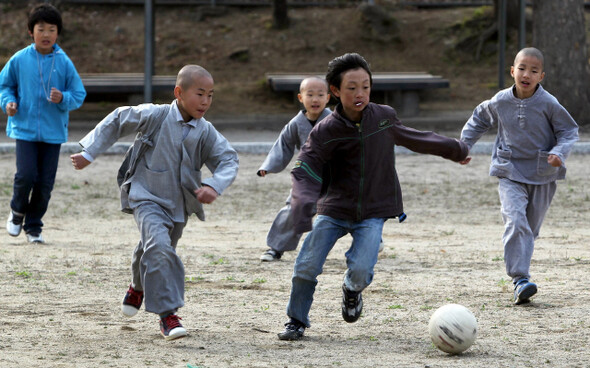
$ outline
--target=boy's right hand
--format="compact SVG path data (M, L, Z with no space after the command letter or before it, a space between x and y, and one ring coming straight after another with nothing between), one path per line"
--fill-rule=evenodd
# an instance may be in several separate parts
M83 169L91 163L91 162L84 158L82 154L78 153L70 156L71 161L74 168L74 169L79 170Z
M16 102L11 102L6 104L6 112L8 116L14 116L17 112L18 111L17 106L18 106Z
M261 177L265 177L265 176L267 172L266 170L259 170L257 173L257 175Z
M463 165L467 165L471 160L471 158L472 157L468 156L464 159L465 160L459 161L459 164Z

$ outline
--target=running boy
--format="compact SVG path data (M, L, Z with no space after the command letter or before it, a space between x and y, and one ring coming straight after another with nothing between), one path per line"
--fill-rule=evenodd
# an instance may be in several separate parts
M288 320L285 331L278 334L280 340L297 340L303 337L305 328L310 326L309 315L317 282L317 276L321 273L327 256L337 240L348 233L352 235L352 245L345 254L348 268L344 275L342 307L342 316L346 322L355 322L360 317L363 303L361 293L372 281L384 222L389 218L404 219L401 191L395 168L394 145L400 145L420 153L434 154L458 162L466 158L468 151L466 144L431 132L422 132L404 126L398 119L394 109L385 105L378 105L370 102L372 79L368 63L359 54L346 54L336 58L329 63L326 77L332 95L340 100L334 112L315 126L300 153L292 171L293 186L292 195L292 208L296 233L312 230L305 239L294 265L291 294L287 309ZM312 228L312 215L317 202L317 215Z
M268 173L279 173L287 166L293 157L295 150L299 150L306 140L313 126L331 113L330 109L326 108L330 98L327 81L318 77L308 77L301 82L298 97L304 108L284 127L257 173L258 176L264 177ZM279 260L285 251L292 251L296 249L302 234L294 232L291 211L291 194L286 200L286 205L280 209L273 222L267 236L267 244L269 248L260 257L261 261L272 261Z
M161 332L166 340L184 337L187 333L176 314L177 310L184 305L184 266L175 249L190 215L194 213L201 221L205 218L202 203L210 204L234 181L238 170L238 157L228 141L203 117L211 105L214 85L213 78L203 67L187 64L178 74L174 94L176 98L170 105L143 104L138 106L117 108L97 125L80 143L84 151L70 156L74 169L83 169L121 137L130 133L139 132L135 144L145 144L145 152L131 155L129 171L131 176L125 178L121 188L122 208L128 212L132 212L139 228L140 239L132 258L132 281L122 303L122 314L133 317L141 307L144 297L146 311L159 314ZM204 164L212 173L212 177L201 179L201 169Z
M523 48L516 56L510 72L515 82L513 86L497 93L492 99L482 102L474 111L472 117L468 120L461 133L461 139L471 148L483 134L496 124L498 130L493 151L489 175L499 177L499 193L503 220L505 227L503 238L506 272L512 279L514 287L514 304L521 304L529 301L537 291L537 285L529 281L530 275L529 270L534 247L534 240L538 237L541 225L556 190L556 180L564 179L566 172L565 161L578 137L578 126L567 111L560 105L556 98L543 89L540 83L545 76L543 55L537 48ZM463 162L470 162L470 157Z
M61 144L67 141L69 116L69 111L80 107L86 95L82 82L71 60L56 42L62 28L62 19L58 10L50 4L40 4L32 9L28 17L28 31L33 40L32 44L14 54L0 73L0 105L8 117L6 130L7 136L16 140L16 172L13 187L13 196L10 204L11 208L6 225L9 235L17 237L23 228L30 243L45 243L42 234L42 219L46 212L55 180Z

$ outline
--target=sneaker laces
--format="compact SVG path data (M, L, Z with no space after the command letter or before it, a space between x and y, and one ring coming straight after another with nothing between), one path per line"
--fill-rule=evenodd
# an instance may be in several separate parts
M137 305L141 304L142 300L143 292L134 290L132 286L129 287L129 288L126 302L133 305Z
M289 322L285 323L286 330L295 331L301 327L304 326L303 324L299 322L294 320L290 320Z
M358 301L358 297L359 293L357 292L351 291L347 289L346 292L346 307L350 309L354 309L357 307Z
M174 314L171 314L161 319L166 326L168 330L171 330L177 327L182 327L182 326L179 320L183 319Z

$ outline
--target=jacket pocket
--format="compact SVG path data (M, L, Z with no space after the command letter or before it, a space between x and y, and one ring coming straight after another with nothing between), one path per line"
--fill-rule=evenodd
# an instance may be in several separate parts
M538 153L537 164L537 174L540 176L549 176L557 174L559 167L554 167L549 164L547 160L548 160L549 152L545 151L539 151Z
M498 147L496 150L496 159L493 163L493 169L498 172L503 172L501 173L507 174L512 173L513 165L511 161L511 151L502 149Z
M162 193L167 193L170 189L170 185L175 182L169 179L170 174L170 170L160 171L156 171L152 170L145 166L145 175L138 179L138 181L143 181L143 185L146 190L153 195L161 197Z

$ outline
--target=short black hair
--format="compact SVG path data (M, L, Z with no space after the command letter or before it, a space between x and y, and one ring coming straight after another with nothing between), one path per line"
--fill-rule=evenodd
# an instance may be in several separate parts
M326 81L331 85L340 88L342 80L342 76L346 71L362 68L369 74L370 82L372 87L372 75L369 64L362 56L357 53L347 53L343 55L335 58L328 63L328 71L326 75Z
M34 26L38 23L42 22L54 25L56 25L58 29L58 34L60 34L62 29L62 20L61 15L58 9L52 5L47 3L43 3L37 5L30 11L28 19L28 29L32 34L34 30Z

